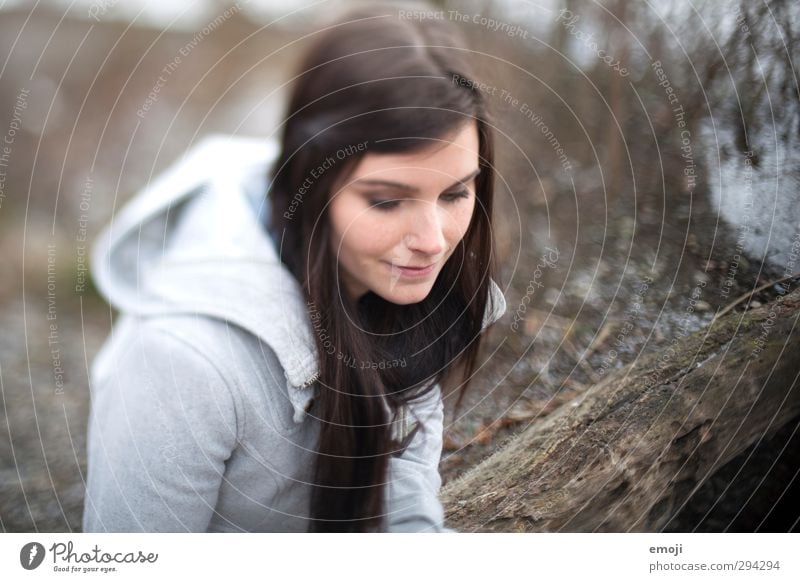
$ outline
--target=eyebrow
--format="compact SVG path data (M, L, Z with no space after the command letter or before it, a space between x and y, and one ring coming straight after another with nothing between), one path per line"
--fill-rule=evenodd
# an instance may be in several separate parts
M398 182L384 180L366 179L361 179L352 183L357 186L388 187L403 191L409 193L418 193L419 189L415 186ZM469 174L446 188L445 191L449 190L461 184L469 182L479 174L481 169L477 168Z

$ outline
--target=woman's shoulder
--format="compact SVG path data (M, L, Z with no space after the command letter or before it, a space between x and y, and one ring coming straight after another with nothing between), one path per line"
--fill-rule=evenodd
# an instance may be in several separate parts
M166 357L175 350L195 353L198 360L202 360L215 367L226 367L231 353L236 354L243 350L252 351L252 345L257 342L254 336L241 328L218 319L194 314L180 314L177 313L153 316L123 315L118 318L95 360L93 376L103 376L110 372L109 367L113 361L126 357L132 357L137 349L153 357ZM163 344L170 344L171 350L166 351Z
M165 390L178 390L185 384L187 390L201 381L208 389L196 391L196 398L216 399L221 396L228 400L242 424L253 406L265 406L286 431L292 428L292 407L288 401L285 377L280 363L273 350L265 343L243 328L220 319L190 314L170 314L161 316L143 317L124 315L115 325L112 333L93 363L92 376L96 386L118 376L123 369L127 375L141 378L148 376L166 386Z

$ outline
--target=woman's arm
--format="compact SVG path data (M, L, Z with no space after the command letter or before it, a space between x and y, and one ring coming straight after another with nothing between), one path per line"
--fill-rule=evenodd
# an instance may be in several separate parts
M136 325L128 330L129 338L117 344L110 357L110 372L92 387L92 407L88 437L88 474L83 521L83 531L165 532L184 531L206 531L214 510L227 459L236 445L238 428L234 399L222 376L203 354L153 320Z
M387 488L387 514L388 532L450 532L454 531L444 526L443 510L438 498L438 494L441 484L441 478L438 469L442 448L443 414L443 404L440 387L438 383L423 399L413 402L410 406L413 416L417 418L422 425L402 455L390 457L389 470L389 482Z

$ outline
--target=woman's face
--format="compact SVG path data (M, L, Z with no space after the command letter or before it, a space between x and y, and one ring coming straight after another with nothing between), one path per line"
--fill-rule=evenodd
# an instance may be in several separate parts
M340 191L335 192L329 208L332 231L333 250L337 253L342 290L355 299L370 291L393 303L404 305L421 301L429 294L440 271L467 231L475 206L475 180L479 167L479 140L476 122L470 121L453 134L423 151L399 154L365 153Z

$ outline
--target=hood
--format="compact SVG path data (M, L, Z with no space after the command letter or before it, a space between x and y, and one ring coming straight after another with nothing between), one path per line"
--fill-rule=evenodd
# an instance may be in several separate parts
M264 199L270 167L280 151L277 141L214 134L201 140L129 201L100 234L92 249L92 273L96 286L107 301L122 313L134 315L199 314L230 322L259 337L273 349L284 370L297 422L302 420L311 390L302 390L312 384L319 370L312 325L300 285L279 257L273 240L263 225L269 208ZM491 296L483 320L484 329L505 313L505 299L496 282L490 281Z

